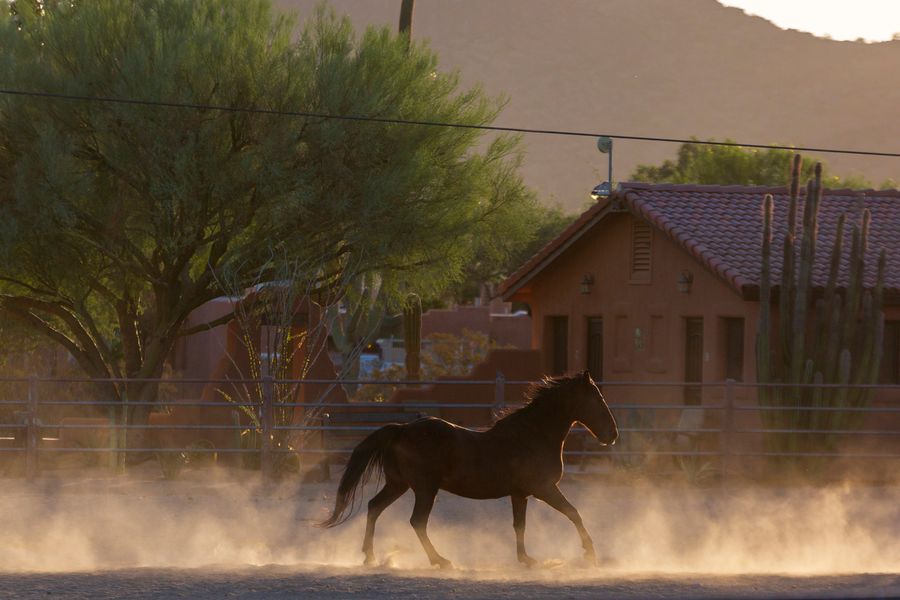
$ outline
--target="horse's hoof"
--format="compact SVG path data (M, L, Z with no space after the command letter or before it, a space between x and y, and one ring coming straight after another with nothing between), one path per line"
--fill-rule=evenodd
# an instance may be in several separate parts
M376 560L374 556L375 555L367 555L365 559L364 558L363 566L367 567L371 567L376 565Z
M437 560L434 564L438 566L443 570L453 570L454 568L452 562L446 559L441 558Z
M538 563L538 561L527 555L523 555L518 558L519 562L523 564L527 568L531 568L535 567Z
M610 568L615 566L619 563L615 558L608 556L604 556L600 557L594 557L594 565L598 567L606 568Z

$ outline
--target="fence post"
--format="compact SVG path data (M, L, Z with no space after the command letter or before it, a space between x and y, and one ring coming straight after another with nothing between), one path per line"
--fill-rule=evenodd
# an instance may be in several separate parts
M263 388L261 424L262 435L261 452L261 470L263 482L268 484L272 479L272 446L273 424L274 382L272 375L268 375L263 378Z
M120 411L121 416L117 425L122 426L117 431L116 440L117 444L116 473L124 473L127 463L128 441L128 428L127 430L129 416L128 397L127 386L123 389L122 400L122 405ZM138 435L138 439L143 441L140 445L147 447L146 441L153 432L145 429L143 435Z
M502 412L505 408L505 377L502 372L498 371L497 370L495 380L495 387L494 402L495 408L494 410L496 418L502 416Z
M38 445L39 427L37 417L38 402L36 391L36 380L33 376L28 379L26 422L26 433L25 438L26 446L25 467L26 479L30 482L34 480L38 469Z
M109 434L108 441L108 452L107 461L109 469L114 473L117 473L118 461L118 452L119 448L118 437L119 433L118 426L118 407L111 403L108 407L108 429Z
M724 482L727 478L729 469L731 468L733 450L732 448L734 428L734 380L729 378L725 383L723 422L720 445L721 445L722 458L721 477Z

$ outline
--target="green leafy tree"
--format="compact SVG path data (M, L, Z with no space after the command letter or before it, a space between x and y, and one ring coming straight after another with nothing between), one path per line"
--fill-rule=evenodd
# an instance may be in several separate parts
M639 165L631 176L631 180L654 183L686 183L720 185L750 185L785 186L790 183L791 174L788 168L794 151L779 149L762 149L733 146L719 146L685 143L680 146L675 160L666 160L660 165ZM824 186L835 189L842 188L860 189L873 187L864 177L854 176L843 178L828 173L826 168L823 175ZM802 177L813 178L817 159L803 157Z
M560 206L547 206L539 203L535 197L523 188L520 195L526 200L515 205L508 203L503 207L507 213L476 237L471 260L464 266L462 279L451 283L443 294L445 298L464 305L479 295L482 284L497 284L522 265L539 250L554 238L575 219L575 215L565 213Z
M367 273L378 273L384 295L399 298L407 289L438 290L461 273L472 252L474 237L527 198L510 166L517 161L517 140L501 136L476 153L481 133L472 129L410 126L254 112L47 99L7 95L0 98L0 311L63 346L90 377L158 378L177 338L234 316L187 331L183 323L192 310L223 293L221 280L235 287L278 277L277 264L268 278L264 272L273 255L305 268L294 283L315 299L317 289L332 296L341 285ZM370 29L358 37L348 21L321 7L303 27L298 41L290 18L276 14L265 0L99 0L92 2L22 3L0 18L0 77L9 88L83 96L306 112L486 124L497 116L503 100L487 97L479 87L460 89L458 73L439 73L434 52L385 29ZM109 394L134 400L154 400L158 389L152 384L111 385Z

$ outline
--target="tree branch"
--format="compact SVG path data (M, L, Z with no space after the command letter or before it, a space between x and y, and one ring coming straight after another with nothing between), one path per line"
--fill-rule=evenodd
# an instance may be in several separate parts
M235 311L231 311L231 312L216 319L184 329L182 329L177 333L178 337L183 337L210 330L221 325L227 324L236 317Z

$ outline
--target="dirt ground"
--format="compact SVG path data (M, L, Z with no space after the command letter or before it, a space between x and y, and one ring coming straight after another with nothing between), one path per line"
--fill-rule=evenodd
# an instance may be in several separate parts
M544 504L530 500L526 541L530 554L543 562L540 568L524 569L516 563L509 500L476 501L440 494L428 529L436 548L457 565L451 572L431 569L408 523L412 498L407 494L382 515L375 538L379 567L363 569L359 550L364 524L359 514L338 529L322 530L312 526L330 511L335 484L286 484L270 490L227 473L187 473L182 481L162 481L150 470L117 477L45 479L30 486L19 480L0 479L0 598L224 598L460 597L465 598L557 597L566 598L739 598L900 597L900 488L839 486L770 488L610 485L594 480L564 480L564 491L581 512L607 565L595 568L581 561L578 538L570 523Z
M722 576L696 575L650 575L638 577L609 576L570 582L526 578L515 581L479 580L464 572L448 577L413 571L400 573L380 569L367 573L354 569L267 566L255 568L241 567L234 569L146 569L56 574L0 575L0 598L37 598L62 597L75 599L188 598L202 599L237 598L464 598L468 599L513 598L637 598L654 599L719 598L885 598L900 595L900 577L884 575L859 575L800 577L765 575Z

